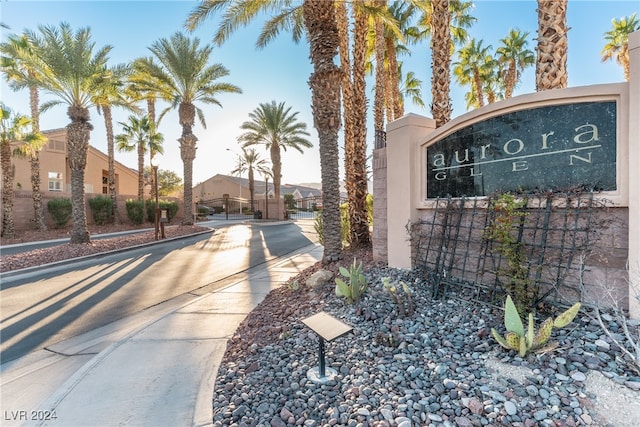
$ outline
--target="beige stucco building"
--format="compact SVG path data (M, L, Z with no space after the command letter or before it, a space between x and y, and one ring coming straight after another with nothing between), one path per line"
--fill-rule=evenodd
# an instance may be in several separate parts
M40 188L45 206L45 219L51 224L51 220L46 210L46 204L51 198L71 198L71 172L67 157L66 140L66 128L42 131L48 141L47 145L40 151ZM31 167L28 159L16 157L12 157L12 163L15 167L14 188L14 207L13 212L16 229L26 229L33 226L32 220L34 216L32 198ZM89 146L85 171L85 194L87 198L100 194L108 194L108 156L93 146ZM116 191L119 207L127 198L137 198L138 186L138 175L137 171L115 161ZM87 215L87 219L91 223L91 215Z
M66 128L42 131L48 139L48 143L40 153L40 163L41 191L54 193L63 192L70 192L71 184L71 171L67 160L66 141ZM85 193L108 194L108 156L92 146L89 146L85 171ZM115 165L116 181L116 193L124 195L137 195L138 175L136 171L116 161ZM27 159L13 157L13 162L15 169L14 190L32 191L30 163Z

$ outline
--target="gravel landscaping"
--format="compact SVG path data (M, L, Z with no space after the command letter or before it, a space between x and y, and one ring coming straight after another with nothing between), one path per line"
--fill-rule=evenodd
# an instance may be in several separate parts
M589 317L582 312L566 329L555 330L552 339L558 342L558 348L547 353L530 355L523 359L499 347L489 333L491 326L502 331L502 312L479 304L455 299L433 300L423 279L405 271L392 270L366 261L368 254L358 254L366 263L365 271L370 287L362 300L352 305L335 296L333 282L314 289L304 285L307 277L322 266L317 265L289 281L289 285L273 291L244 321L230 341L218 373L213 400L214 425L219 426L463 426L574 426L578 425L632 427L640 425L640 377L620 358L621 354ZM307 371L318 366L317 337L300 320L323 310L352 326L353 333L326 344L327 364L338 372L336 379L319 386L308 379ZM399 317L398 308L382 285L381 277L390 277L391 281L405 280L412 288L417 311L410 317Z

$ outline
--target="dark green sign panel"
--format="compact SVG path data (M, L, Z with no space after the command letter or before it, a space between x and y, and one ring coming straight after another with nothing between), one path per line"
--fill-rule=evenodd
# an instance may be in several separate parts
M509 113L479 122L457 131L427 148L427 198L473 196L485 196L497 191L565 190L577 186L584 186L590 189L610 191L616 189L616 103L612 101L578 103L542 107Z

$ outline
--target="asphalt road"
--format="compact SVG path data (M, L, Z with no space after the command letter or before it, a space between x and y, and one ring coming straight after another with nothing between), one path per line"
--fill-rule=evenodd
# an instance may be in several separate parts
M0 359L2 363L18 358L30 352L108 324L187 293L204 293L223 286L234 274L285 255L309 244L315 239L312 222L286 222L267 225L234 225L219 229L215 233L191 237L106 256L102 256L28 274L3 278L0 293Z

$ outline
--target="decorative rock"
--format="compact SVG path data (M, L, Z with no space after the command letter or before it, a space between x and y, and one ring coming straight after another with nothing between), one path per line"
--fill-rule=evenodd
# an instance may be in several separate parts
M517 412L517 405L511 401L507 401L504 403L505 409L508 415L515 415Z
M270 422L270 426L273 427L286 427L287 424L279 417L278 416L274 416L271 420Z
M457 417L456 416L455 421L458 427L474 427L474 425L468 418L464 417Z
M523 359L511 352L504 352L476 330L500 323L492 309L465 301L432 299L430 284L412 273L383 267L367 268L364 273L370 286L357 305L348 304L334 295L332 287L320 287L314 293L306 286L291 296L291 305L281 304L277 307L260 306L265 318L248 318L251 328L240 326L238 332L228 343L229 356L220 364L213 396L213 423L214 427L262 425L281 427L285 425L365 427L413 426L476 427L507 425L522 427L549 427L562 424L571 427L596 423L591 419L602 408L589 406L593 400L585 380L589 369L597 369L612 381L631 390L640 389L640 379L619 362L620 348L599 342L609 343L596 323L577 318L574 328L558 329L556 339L563 348L562 354L549 354ZM317 346L310 344L309 333L296 319L303 318L319 307L352 324L357 333L327 343L327 365L339 372L335 379L320 385L307 380L307 371L317 363ZM402 280L412 286L412 297L419 310L410 318L399 318L396 305L382 289L379 279L385 276L396 282ZM505 370L490 365L502 360ZM366 310L374 310L378 317L372 317ZM448 321L456 315L457 324ZM308 297L310 305L303 302Z
M640 391L640 381L625 381L624 384L631 389L634 390Z
M584 382L586 379L586 375L583 373L579 371L578 371L571 374L571 378L575 381Z
M543 409L544 410L539 410L534 413L534 417L537 421L541 421L545 419L547 416L547 411Z
M319 270L311 275L306 281L306 284L313 289L316 289L322 286L330 283L334 277L334 275L331 271L325 270Z

